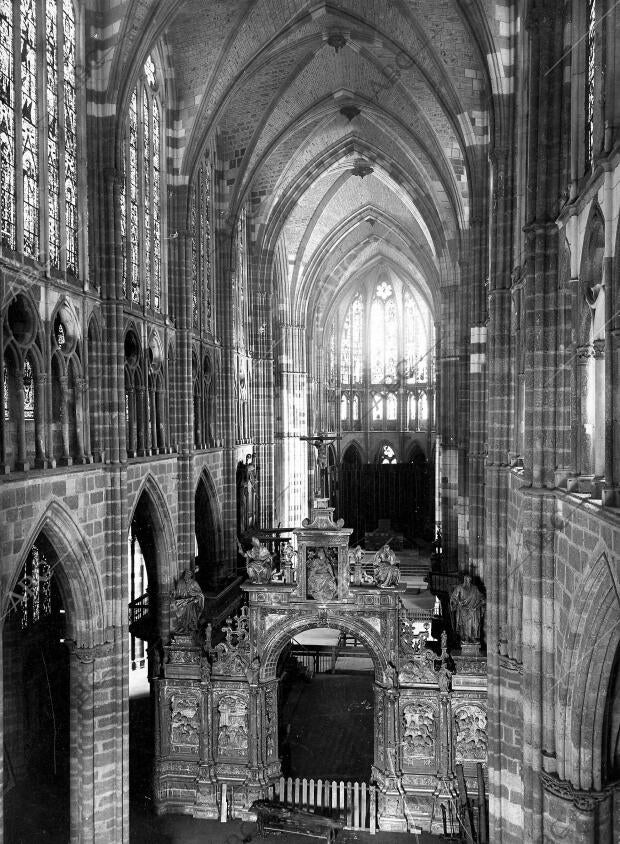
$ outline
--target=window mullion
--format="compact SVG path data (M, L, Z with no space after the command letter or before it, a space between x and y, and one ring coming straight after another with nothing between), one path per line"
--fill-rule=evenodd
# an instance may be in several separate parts
M144 263L145 259L144 236L144 214L139 213L140 209L144 207L144 165L143 142L143 121L142 117L143 99L144 94L140 83L138 83L136 101L136 174L137 178L136 195L138 213L137 217L138 257L138 264L137 269L139 282L142 310L146 312L146 284Z
M17 251L23 254L24 250L24 220L23 155L22 109L21 50L21 5L19 0L14 0L13 11L13 47L14 105L14 139L15 147L14 151L15 173L15 195L16 211L15 215L16 235L15 242Z
M66 223L66 173L65 146L66 134L64 100L64 26L62 1L57 3L57 56L58 82L57 103L59 124L58 129L59 146L58 153L59 187L59 226L61 234L61 269L66 272L67 266L67 253L68 233Z
M36 33L35 48L37 64L36 88L38 102L36 127L37 131L38 165L37 171L39 204L38 225L39 234L38 259L49 268L50 264L48 220L48 183L47 152L48 118L46 103L46 93L47 75L45 44L45 33L46 17L45 0L36 0Z

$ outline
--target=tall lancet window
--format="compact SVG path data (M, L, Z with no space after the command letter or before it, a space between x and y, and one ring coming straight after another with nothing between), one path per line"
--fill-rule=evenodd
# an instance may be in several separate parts
M430 351L428 320L428 312L425 308L424 314L420 304L408 290L404 298L405 359L406 375L408 380L423 382L428 381L428 363Z
M369 272L339 307L335 321L336 337L340 338L339 356L340 418L342 430L363 430L366 425L372 430L430 430L434 423L434 403L432 353L433 337L432 313L421 290L406 283L388 270L380 270L377 274ZM327 386L330 390L339 379L330 380L331 368L327 366ZM327 349L331 355L331 343Z
M364 332L364 306L361 294L356 294L348 310L344 321L341 338L341 381L343 385L361 383L363 376L364 352L363 344Z
M40 261L49 261L51 269L78 274L76 94L75 64L76 46L76 29L72 0L18 0L0 0L0 244L9 250L21 252ZM14 50L19 40L19 58Z
M376 286L371 308L370 321L370 349L371 379L372 383L384 383L396 380L398 356L398 321L395 296L392 285L384 281Z
M213 333L213 297L211 271L212 264L211 247L211 165L207 155L205 156L199 168L191 193L190 222L192 234L192 271L193 325L195 330L204 330L209 333Z
M62 125L64 142L64 162L61 155L59 157L62 165L64 163L64 222L66 235L66 270L77 274L78 246L77 177L77 135L76 112L76 78L75 74L76 56L74 11L71 0L64 0L62 7L62 26L58 29L62 44L59 40L58 55L62 55L63 85L62 91L63 101ZM48 0L48 4L59 14L61 10L55 0ZM62 142L58 148L63 149Z
M585 110L585 131L586 167L591 166L594 152L594 127L595 105L596 51L596 0L587 0L586 43L586 78L585 93L586 97Z
M0 238L2 245L13 251L16 247L15 200L15 95L13 41L13 19L12 0L0 0L0 219L1 231Z
M38 139L37 135L38 113L36 29L36 5L34 0L21 0L20 8L21 78L21 106L23 215L23 252L38 258L39 246L39 191L38 187L39 171Z
M130 97L124 144L123 181L120 215L120 226L123 243L123 275L122 286L123 296L138 304L144 304L147 309L158 312L162 309L162 131L162 108L159 99L159 86L154 59L149 55L136 86Z

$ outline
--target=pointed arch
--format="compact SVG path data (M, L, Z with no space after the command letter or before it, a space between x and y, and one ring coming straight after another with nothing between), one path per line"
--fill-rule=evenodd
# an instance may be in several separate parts
M357 441L352 441L344 450L341 458L341 462L361 466L364 462L362 449L360 445Z
M133 500L129 505L130 518L129 523L133 520L136 508L141 497L145 494L153 506L161 530L162 550L172 557L176 557L176 545L172 521L167 501L159 484L151 472L148 472L141 484Z
M1 606L4 615L9 609L13 591L32 547L43 534L56 553L57 561L54 569L67 611L67 635L81 647L92 647L106 640L106 619L104 590L100 575L88 541L75 521L70 511L59 500L54 499L47 506L21 547L13 573L10 586Z
M383 439L376 452L375 462L380 464L383 463L395 463L399 462L398 457L398 451L389 439Z
M601 541L575 590L563 644L563 657L558 671L559 683L558 691L560 710L565 712L564 722L560 718L557 727L556 740L560 751L558 760L560 777L569 780L575 788L585 790L602 789L603 759L603 742L606 702L615 656L620 646L620 627L617 622L620 606L620 581L613 570L617 563Z
M198 580L203 589L213 588L216 584L218 572L217 567L222 558L223 531L222 524L222 510L217 491L208 467L204 467L201 472L196 485L194 498L195 510L195 529L197 552L196 563L199 570Z

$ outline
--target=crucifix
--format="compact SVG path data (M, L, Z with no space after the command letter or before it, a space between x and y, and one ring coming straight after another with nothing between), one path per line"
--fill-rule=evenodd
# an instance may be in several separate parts
M328 443L341 439L338 435L320 432L314 436L301 436L300 439L310 443L316 448L316 453L314 477L314 490L313 494L314 498L329 498L328 479Z

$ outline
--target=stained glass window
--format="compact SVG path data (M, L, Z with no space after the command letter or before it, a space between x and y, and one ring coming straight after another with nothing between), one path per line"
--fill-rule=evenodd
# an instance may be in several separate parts
M139 303L141 299L139 268L139 247L140 243L139 234L138 205L138 139L137 92L133 91L129 107L129 162L128 173L129 215L129 270L131 285L131 295L132 301Z
M56 0L46 0L46 74L47 88L46 93L47 125L48 175L48 218L49 222L48 243L50 265L60 269L60 180L58 96L58 41L57 8Z
M408 421L410 427L414 426L416 421L416 414L417 402L415 394L412 393L408 395L407 405L408 407Z
M7 369L6 362L3 361L3 397L4 417L5 421L10 419L9 393L8 378L8 373Z
M152 174L150 140L151 135L149 99L144 94L142 105L142 124L141 128L142 140L142 153L143 191L141 207L143 208L143 240L144 248L143 261L145 280L146 307L151 308L152 277L151 256L151 232L152 228L151 221L152 210L151 205L151 178Z
M331 386L335 385L337 380L336 357L336 343L335 326L332 326L329 336L328 359L328 379Z
M210 210L211 196L211 166L209 162L205 162L202 179L203 194L201 208L202 214L201 219L202 241L203 283L205 302L205 311L208 330L213 331L212 318L212 289L211 266L211 214Z
M396 304L391 284L383 282L377 285L371 307L370 324L370 345L371 379L373 383L381 383L395 379L398 356L398 326Z
M423 314L421 308L410 292L406 292L404 302L405 348L406 374L408 379L423 382L428 381L429 338L426 324L428 316Z
M153 193L153 303L154 310L159 311L161 307L161 196L160 173L160 137L161 129L160 108L157 99L153 98L152 163Z
M341 397L341 422L348 422L349 412L349 401L347 396L344 393Z
M428 421L428 400L426 392L422 392L419 397L418 402L418 421L420 428L424 429Z
M76 133L75 22L71 0L17 0L0 0L0 242L6 247L37 258L43 253L53 268L77 273L77 142ZM23 222L20 229L24 239L17 242L17 210ZM19 39L19 62L15 62L14 45L16 35ZM47 229L41 232L41 219L47 219ZM23 206L17 209L16 200L18 193Z
M144 71L146 80L148 84L151 88L155 88L155 66L151 55L146 60L144 67Z
M375 394L372 398L372 422L381 422L383 419L383 398L381 394Z
M364 310L362 298L359 294L354 300L351 307L352 321L351 336L352 334L351 358L352 382L357 384L362 382L363 378L364 352L363 341L364 333L363 329L364 317Z
M142 76L132 94L129 104L123 167L123 180L125 199L121 198L121 235L128 260L124 258L124 273L123 296L130 296L134 303L144 302L146 307L157 311L161 310L162 281L162 205L161 201L162 181L162 117L161 106L156 96L157 85L155 63L150 55L143 68Z
M201 324L209 331L213 331L212 320L211 256L210 204L211 200L211 168L206 156L198 171L193 190L193 206L191 212L192 216L193 246L195 253L194 292L194 327L198 328ZM240 279L240 295L243 296L243 269L240 256L242 253L243 233L239 222L236 234L237 268L236 277ZM235 317L238 322L241 318L238 312Z
M363 378L363 367L364 357L363 338L364 308L362 296L358 293L353 300L346 314L341 337L341 377L342 383L361 383Z
M15 215L15 138L14 121L15 91L14 86L12 4L11 0L0 0L0 209L1 243L10 249L15 249L16 226Z
M24 213L23 222L24 252L38 258L39 244L38 148L37 125L38 120L36 26L36 6L34 0L20 0L21 42L21 74L22 158L22 166Z
M41 618L51 614L51 587L52 569L46 558L39 550L37 546L33 546L30 554L23 568L21 577L13 594L22 595L19 604L19 610L21 625L23 629L36 622Z
M341 380L343 384L349 384L351 380L351 312L349 308L346 315L342 331L341 344L341 355L340 364Z
M29 420L34 419L34 406L35 402L34 397L34 380L32 367L30 362L27 358L24 363L23 374L23 401L24 419Z
M192 304L193 324L194 328L198 328L199 324L198 261L199 231L197 227L198 223L197 204L197 190L192 190L192 197L190 215L191 213L191 229L193 234L192 241Z
M586 158L586 164L591 165L593 159L595 90L596 60L596 0L587 0L586 63L586 124L585 128Z
M63 90L64 120L64 163L66 248L66 270L77 275L78 265L78 231L77 208L77 137L76 114L76 85L75 68L76 62L75 39L75 22L72 0L63 0L62 10L63 20Z
M389 445L385 444L382 448L381 457L381 464L396 464L397 462L396 455L393 448Z
M349 413L347 417L355 428L359 428L362 418L376 430L381 428L384 422L397 423L401 420L405 427L411 430L418 427L417 391L427 388L431 379L432 345L431 313L421 293L382 272L373 284L368 282L354 297L342 315L339 325L340 337L339 371L342 389L354 386L355 392L348 393ZM327 378L331 378L331 361L335 356L330 335L328 335ZM399 374L408 388L401 399L396 387L399 383ZM362 384L371 388L370 394L359 391ZM428 419L428 401L424 418Z
M120 208L120 213L119 217L122 258L122 294L123 298L127 298L127 274L128 270L127 265L127 201L126 178L126 164L125 157L123 154L121 167Z

